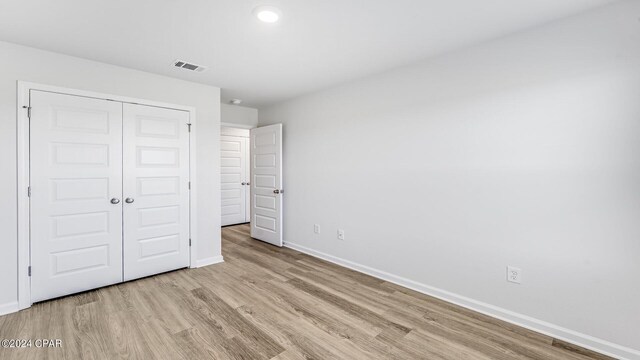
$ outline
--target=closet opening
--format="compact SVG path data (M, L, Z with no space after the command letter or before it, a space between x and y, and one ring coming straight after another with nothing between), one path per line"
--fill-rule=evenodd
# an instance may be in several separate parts
M197 257L196 206L195 155L195 108L191 107L18 81L18 188L21 194L18 198L18 289L19 309L27 308L33 303L183 268L195 266Z

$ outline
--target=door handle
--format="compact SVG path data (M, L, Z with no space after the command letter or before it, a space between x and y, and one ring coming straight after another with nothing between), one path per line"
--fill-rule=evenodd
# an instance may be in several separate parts
M274 192L272 193L277 194L283 194L284 192L284 190L281 190L277 189L272 191Z
M116 204L120 203L120 199L117 198L113 198L110 200L111 204Z
M246 185L249 186L250 184L250 182L247 182Z
M129 197L125 199L125 202L129 204L133 203L134 201L134 199L133 198L129 198Z
M242 182L241 185L243 185L243 186L248 184L246 182Z

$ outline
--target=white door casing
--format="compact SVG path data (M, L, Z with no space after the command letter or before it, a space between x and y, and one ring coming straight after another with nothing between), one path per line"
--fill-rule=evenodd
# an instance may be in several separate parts
M31 90L30 103L33 108L30 124L31 224L31 239L32 283L31 301L35 302L112 284L122 281L122 162L122 104L118 102Z
M248 222L249 218L247 215L249 198L248 194L249 190L247 183L250 183L248 174L249 166L248 152L249 148L248 142L248 138L236 136L221 136L221 212L222 216L221 221L222 226Z
M250 166L251 178L251 237L279 246L283 246L283 232L282 199L283 195L282 172L282 123L251 129L250 142L251 162Z
M123 150L123 191L124 277L125 281L189 266L189 113L184 111L157 107L124 103L123 108Z

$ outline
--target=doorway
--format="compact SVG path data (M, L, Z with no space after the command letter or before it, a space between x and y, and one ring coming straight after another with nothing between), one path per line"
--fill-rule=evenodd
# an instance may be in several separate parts
M221 156L220 160L221 166L221 225L225 226L250 223L250 130L240 128L222 127L220 141Z
M222 226L236 225L249 223L252 238L259 240L281 247L283 246L283 194L284 196L282 169L282 124L274 124L250 129L227 127L221 127L221 202Z

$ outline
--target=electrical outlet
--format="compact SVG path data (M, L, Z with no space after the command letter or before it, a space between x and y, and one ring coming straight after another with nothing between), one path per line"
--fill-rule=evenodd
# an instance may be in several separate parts
M320 225L318 224L314 224L314 233L316 234L320 234Z
M345 240L345 235L344 230L340 229L338 229L337 234L337 238L340 240Z
M521 284L522 280L522 269L510 266L508 266L507 269L507 281L514 283Z

